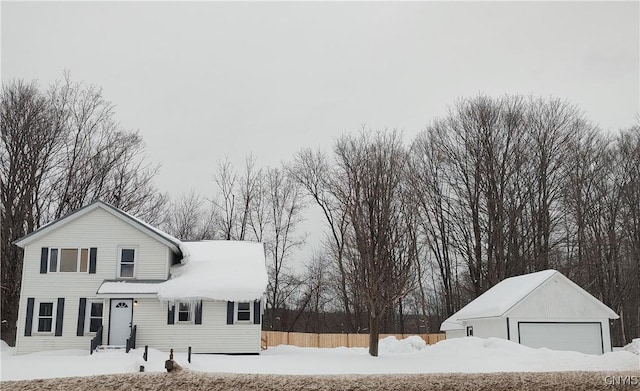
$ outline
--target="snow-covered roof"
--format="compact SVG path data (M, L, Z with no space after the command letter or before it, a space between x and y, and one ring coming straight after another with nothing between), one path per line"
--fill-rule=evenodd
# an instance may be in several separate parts
M262 243L254 242L214 240L215 241L183 242L181 246L186 254L183 263L171 267L171 278L159 286L158 297L163 300L206 298L220 300L237 301L252 300L261 298L266 289L268 280L266 268L264 248Z
M266 289L267 281L264 248L262 243L254 242L213 240L215 241L181 242L180 246L183 250L184 258L181 264L172 266L170 272L170 279L166 281L154 282L105 281L98 290L97 294L156 294L160 299L165 301L199 299L207 299L229 301L249 301L261 298Z
M509 278L500 282L461 309L443 322L440 329L442 331L454 330L463 328L460 320L483 317L497 317L501 316L530 293L558 272L554 270L547 270Z

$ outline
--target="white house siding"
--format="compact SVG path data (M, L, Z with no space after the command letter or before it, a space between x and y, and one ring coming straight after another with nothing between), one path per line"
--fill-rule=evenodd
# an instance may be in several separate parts
M137 326L136 347L147 346L165 351L172 349L177 352L186 352L191 345L193 353L260 353L261 326L254 324L226 324L226 317L227 303L220 301L203 301L202 318L202 324L167 324L168 302L162 302L157 299L146 298L138 299L133 312L133 324Z
M464 335L466 335L466 326L473 326L473 337L487 338L494 337L507 339L506 326L506 320L503 318L482 318L480 319L473 319L467 320L465 324Z
M23 354L41 350L79 348L88 350L91 336L76 337L79 297L93 298L104 279L117 279L118 246L134 245L138 248L136 274L137 279L167 279L167 266L169 262L167 247L163 244L106 211L97 208L82 216L58 227L25 247L22 283L16 342L17 354ZM97 248L96 273L52 273L40 274L40 256L42 247L57 248ZM37 300L65 298L63 336L39 335L34 331L30 337L24 337L27 300L31 297ZM108 300L105 300L103 322L105 326L104 335L106 343L108 319Z
M462 329L455 329L453 330L449 330L445 331L446 337L446 339L450 339L454 338L465 337L466 335L466 330Z

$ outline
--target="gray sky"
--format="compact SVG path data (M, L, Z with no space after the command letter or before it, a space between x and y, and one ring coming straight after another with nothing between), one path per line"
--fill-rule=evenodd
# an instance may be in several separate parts
M305 146L329 149L335 137L361 128L403 128L407 142L459 98L483 93L494 96L509 93L562 97L577 105L593 121L608 131L633 125L639 109L639 2L480 2L345 3L333 2L274 3L202 2L188 3L160 2L121 2L15 3L2 1L2 81L13 78L38 79L43 86L61 78L67 68L73 79L101 86L105 97L116 104L116 116L125 128L138 129L146 142L149 159L163 164L157 182L160 188L176 196L193 188L204 195L213 191L212 175L217 161L227 156L238 165L253 151L260 166L277 165Z

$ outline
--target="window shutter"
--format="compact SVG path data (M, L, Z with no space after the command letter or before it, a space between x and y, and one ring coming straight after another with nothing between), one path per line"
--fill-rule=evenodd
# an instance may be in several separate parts
M233 324L234 322L234 302L230 301L228 301L227 304L227 324Z
M77 324L77 336L83 336L84 334L84 324L85 318L86 302L86 298L80 298L79 301L78 321Z
M202 307L203 303L201 299L196 305L195 312L195 324L202 324Z
M260 300L256 300L255 302L254 300L254 314L253 323L256 324L260 324Z
M27 309L25 325L25 331L24 335L27 336L31 336L32 334L32 324L33 318L34 302L34 298L28 298L27 303Z
M170 303L168 303L168 307L167 324L174 324L175 318L175 305L173 305Z
M95 274L96 272L97 251L97 248L93 247L90 250L89 269L89 273L91 274Z
M65 299L63 298L58 298L57 301L57 308L56 321L55 336L62 336L63 319L64 315L64 303Z
M49 249L46 247L42 247L41 250L40 271L41 274L45 274L47 273L48 265L48 257Z

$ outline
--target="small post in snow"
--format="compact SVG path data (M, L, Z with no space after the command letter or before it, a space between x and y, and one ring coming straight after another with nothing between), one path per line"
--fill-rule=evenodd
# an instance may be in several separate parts
M188 362L191 363L191 355L192 349L190 345L188 348Z

